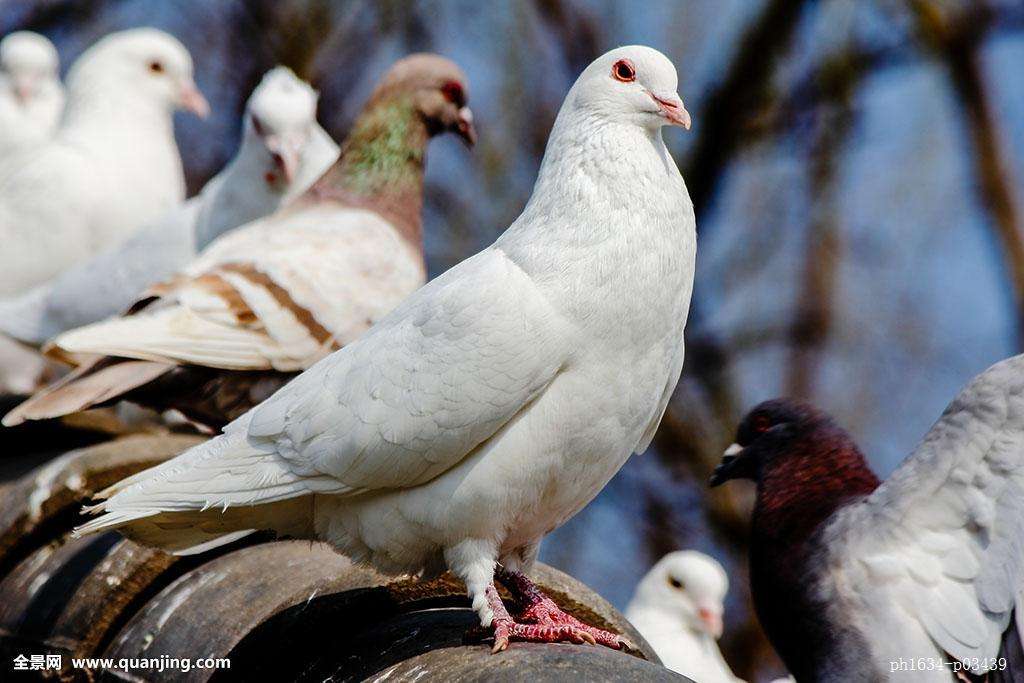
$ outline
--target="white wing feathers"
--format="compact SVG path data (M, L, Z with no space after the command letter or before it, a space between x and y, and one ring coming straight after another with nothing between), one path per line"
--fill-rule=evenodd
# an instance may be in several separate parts
M346 494L375 489L414 486L449 470L533 401L555 377L569 356L566 331L527 275L497 250L490 248L426 285L361 339L320 361L262 404L225 428L225 434L157 467L130 478L103 493L114 495L99 507L105 514L81 528L82 534L124 525L147 517L207 508L274 504L311 493ZM218 533L246 528L244 518L231 528L217 528Z
M634 447L633 452L639 455L647 450L655 436L680 378L685 356L685 345L681 342L676 348L673 354L672 361L667 381L652 418L642 435L638 444Z
M884 576L899 603L920 622L931 639L944 651L963 662L995 657L1017 597L1024 583L1024 355L1001 362L974 379L955 399L915 451L885 483L841 521L839 533L851 540L847 565L861 565L876 582ZM851 577L854 591L871 590Z
M523 409L553 380L570 354L560 320L526 275L499 250L491 248L464 262L417 292L355 344L325 359L252 411L248 431L251 440L268 441L299 471L326 473L353 489L409 487L432 479L453 466Z

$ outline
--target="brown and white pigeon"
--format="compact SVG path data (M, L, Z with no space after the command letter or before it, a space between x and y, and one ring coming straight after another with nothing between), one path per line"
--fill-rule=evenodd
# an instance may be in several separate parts
M67 359L87 359L60 383L38 394L4 418L4 424L55 417L124 398L157 409L177 409L196 422L215 427L233 419L269 395L297 373L334 350L352 342L426 280L420 227L426 145L432 136L451 130L471 144L475 139L464 74L452 61L436 55L417 54L399 61L387 72L354 124L337 162L302 196L276 215L248 224L216 240L176 277L149 290L128 315L65 332L53 340L49 352Z
M752 479L758 484L751 539L751 583L756 610L767 635L797 681L1020 681L1024 673L1017 622L1022 618L1020 597L1024 586L1024 354L996 364L967 385L904 463L883 483L872 473L852 438L823 413L808 405L781 399L760 404L745 417L712 478L712 487L731 479Z

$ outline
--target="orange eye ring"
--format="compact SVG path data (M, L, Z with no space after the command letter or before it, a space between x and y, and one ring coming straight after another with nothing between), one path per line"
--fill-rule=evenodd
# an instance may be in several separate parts
M631 61L627 59L622 59L615 62L612 68L612 76L617 80L623 82L633 82L636 78L636 71L635 67Z

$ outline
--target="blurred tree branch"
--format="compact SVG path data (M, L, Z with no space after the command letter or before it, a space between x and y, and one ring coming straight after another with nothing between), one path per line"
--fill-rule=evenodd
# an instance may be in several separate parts
M558 44L565 54L571 73L579 73L599 55L600 38L596 23L593 18L586 14L574 3L561 0L534 0L540 15L558 36Z
M684 166L684 174L700 225L723 173L743 144L752 121L765 109L772 97L771 79L776 63L790 45L806 0L769 0L760 14L747 29L739 41L739 49L721 82L705 101L697 118L699 137ZM738 396L728 372L727 350L710 334L706 334L701 344L689 344L684 373L700 382L713 409L712 415L717 424L712 440L721 440L733 427L739 416ZM696 297L691 303L689 329L698 328L703 315ZM664 456L671 459L676 451L663 442L660 447L669 448ZM706 461L701 469L711 472Z
M691 152L683 165L689 191L699 217L708 208L721 176L729 163L746 142L752 123L769 104L773 96L771 78L779 59L789 48L807 0L768 0L759 16L754 20L738 41L739 48L721 81L704 102L696 119L699 136Z
M822 347L828 339L833 324L836 289L842 242L836 200L836 174L854 118L851 106L852 92L864 71L854 64L830 61L822 72L822 80L827 83L831 104L819 108L816 129L807 167L808 182L812 211L806 235L803 274L791 331L791 354L786 385L786 395L808 399L813 398L814 386Z
M909 6L917 20L918 30L923 41L937 56L946 68L972 142L974 167L979 181L978 189L982 207L987 214L1002 250L1013 296L1014 314L1017 326L1017 347L1024 343L1024 239L1021 209L1010 163L1005 157L1006 146L1002 140L990 91L980 62L979 51L996 18L996 13L986 1L978 0L953 16L950 11L929 0L909 0Z

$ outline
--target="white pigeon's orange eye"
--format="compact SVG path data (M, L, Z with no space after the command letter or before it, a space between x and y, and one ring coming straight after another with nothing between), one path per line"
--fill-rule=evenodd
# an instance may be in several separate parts
M162 74L164 71L164 67L162 63L158 61L152 61L149 65L149 69L151 73L156 74Z
M678 579L674 577L670 576L669 579L669 583L671 587L678 590L683 590L684 586L683 582Z
M614 63L612 70L612 74L615 79L624 82L631 82L636 80L636 71L632 62L627 59L621 59Z

